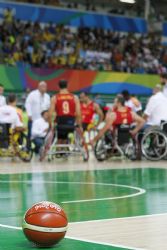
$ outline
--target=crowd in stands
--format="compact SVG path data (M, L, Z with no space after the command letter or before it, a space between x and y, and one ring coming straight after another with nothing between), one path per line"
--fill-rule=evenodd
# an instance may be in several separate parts
M109 30L69 27L62 25L48 24L44 25L37 22L36 23L24 22L15 19L10 9L9 9L4 12L4 19L0 26L0 63L4 63L8 65L17 65L22 64L35 67L56 68L84 69L93 70L112 71L136 73L162 73L167 71L167 48L161 44L161 36L153 33L144 36L140 35L130 34L116 33Z

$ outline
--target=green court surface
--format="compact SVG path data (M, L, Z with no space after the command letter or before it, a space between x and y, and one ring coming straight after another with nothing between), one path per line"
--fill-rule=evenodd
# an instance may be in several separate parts
M151 168L141 169L118 169L106 170L84 171L64 172L42 173L10 174L0 175L0 200L1 204L0 209L0 250L14 250L35 249L37 248L27 241L19 227L21 227L23 215L27 209L31 207L34 203L45 200L51 201L60 204L66 212L70 223L84 221L99 220L115 218L164 213L167 211L165 204L167 203L167 170L163 169L155 169ZM118 247L92 243L66 238L52 249L63 250L95 250L118 249L126 249ZM12 225L15 228L7 228Z
M14 249L21 250L34 249L38 249L37 247L26 240L22 232L20 231L18 231L3 229L1 233L1 244L0 249L5 250ZM109 250L107 249L114 250L121 250L122 248L115 247L109 246L104 246L97 244L90 243L68 239L65 239L62 241L56 246L52 248L43 248L47 250L49 250L53 249L62 250L70 250L74 249L83 250Z

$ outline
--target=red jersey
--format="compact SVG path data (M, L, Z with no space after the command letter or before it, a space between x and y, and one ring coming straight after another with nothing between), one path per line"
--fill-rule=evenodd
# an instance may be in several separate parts
M90 124L92 121L93 116L95 112L94 105L94 103L92 102L88 104L88 105L84 103L81 103L81 111L82 119L82 123L85 123Z
M112 107L112 111L115 112L117 111L117 108L116 107ZM128 111L132 111L132 109L130 108L131 107L125 106L128 110Z
M114 111L114 112L116 115L116 119L113 124L113 126L119 125L122 124L132 124L133 122L133 118L131 112L131 111L128 107L124 107L124 111L121 111L121 112L117 110Z
M76 108L75 99L74 95L70 93L64 94L58 93L60 94L56 94L56 97L55 110L57 114L57 116L70 116L74 117L76 114Z

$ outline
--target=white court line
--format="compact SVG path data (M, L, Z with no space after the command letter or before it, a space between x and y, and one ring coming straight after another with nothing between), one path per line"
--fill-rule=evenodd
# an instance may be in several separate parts
M162 216L167 215L167 213L161 213L157 214L145 215L132 216L122 217L107 219L103 219L91 220L76 222L72 222L68 223L69 225L72 224L77 224L88 223L101 222L105 221L104 222L110 221L121 220L131 219L144 218L154 217L158 216Z
M65 237L65 238L74 240L81 241L85 242L90 243L101 245L110 246L117 247L130 250L146 250L142 248L133 248L128 246L117 244L108 243L100 241L101 242L97 241L89 240L83 238L75 237Z
M121 217L109 219L105 219L91 220L76 222L69 222L68 225L78 224L87 223L101 222L106 221L124 220L129 219L144 218L154 217L158 216L162 216L167 215L167 213L161 213L159 214L143 215L134 216L126 217ZM11 226L3 224L0 224L0 227L11 229L20 230L22 230L22 227Z
M0 223L0 227L5 228L17 230L22 230L22 228L20 227L12 226L1 224Z
M73 237L68 237L68 236L64 238L73 240L82 241L84 242L96 244L101 245L109 246L118 247L130 250L143 250L145 249L137 248L133 248L131 247L118 244L115 244L103 242L99 241L101 242L89 240L83 238ZM0 224L0 227L10 229L17 230L21 231L19 230L22 230L22 227L9 226L9 225ZM71 224L73 223L68 223Z
M72 201L62 202L63 203L85 202L89 201L102 200L108 200L126 198L133 197L139 195L140 195L146 192L146 190L136 187L125 185L118 184L104 183L100 183L94 182L96 183L88 182L64 182L46 181L37 181L38 185L40 183L49 183L68 184L72 184L77 185L75 184L86 185L94 185L109 186L122 187L126 188L133 189L137 190L138 192L133 194L116 197L101 198L97 199ZM98 242L80 238L70 237L66 237L67 239L71 239L85 242L103 245L109 246L118 247L131 250L143 250L145 249L134 248L127 246L112 244L107 243L103 242ZM17 227L0 224L0 227L17 230L22 230L22 228L21 227ZM24 183L32 183L32 181L18 181L14 180L16 181L11 181L9 182ZM91 221L86 221L82 222L79 222L69 223L70 226L70 224L83 223L89 222ZM0 181L0 183L8 183L8 181ZM105 221L103 220L94 220L90 222L100 221ZM106 219L109 220L113 220L111 219ZM115 217L114 219L116 219Z
M90 199L80 200L68 201L60 202L63 204L76 203L91 202L96 201L111 200L121 199L134 197L142 194L146 192L146 191L141 189L140 191L134 194L129 195L119 196L104 198Z
M103 183L93 182L95 183L89 182L73 182L55 181L35 181L27 180L29 181L16 180L12 181L12 180L9 182L20 183L25 183L29 184L30 183L38 183L36 184L45 183L50 183L65 184L82 185L93 185L110 186L121 187L125 188L134 189L138 191L137 193L126 195L121 196L109 197L93 199L76 200L70 201L63 201L60 203L65 204L74 203L89 202L98 201L111 200L120 199L129 198L141 195L145 193L147 191L144 189L132 186L119 184ZM10 181L0 181L0 183L7 183Z
M114 218L110 219L106 219L92 220L88 221L74 222L68 223L69 226L73 224L91 223L98 222L108 221L121 220L131 219L142 218L154 217L158 216L162 216L167 215L167 213L158 213L160 214L143 215L127 217ZM103 242L93 241L82 238L74 237L68 237L68 236L64 238L75 240L91 243L103 245L109 246L118 247L130 250L144 250L146 249L138 248L134 248L127 246L116 244L111 244ZM11 229L18 230L22 230L22 228L20 227L11 226L2 224L0 224L0 227Z

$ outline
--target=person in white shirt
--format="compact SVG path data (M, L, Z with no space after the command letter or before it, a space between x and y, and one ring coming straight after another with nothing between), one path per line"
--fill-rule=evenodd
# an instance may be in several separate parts
M32 91L27 97L25 104L26 111L28 115L28 136L29 140L31 138L31 134L32 122L36 120L41 117L41 112L50 108L50 96L46 93L47 91L47 83L43 81L38 83L38 89Z
M148 102L144 111L144 117L142 117L146 120L146 124L148 125L155 126L159 126L161 123L161 121L167 121L167 99L164 94L161 90L157 88L153 95L150 98Z
M122 94L125 100L125 106L129 107L129 109L130 107L132 111L140 115L141 115L142 110L142 106L138 99L136 97L132 97L129 92L128 90L124 90L123 92L122 90Z
M38 154L40 149L44 142L45 136L46 136L49 129L49 114L48 110L46 110L41 113L41 118L37 119L38 120L33 121L32 128L31 138L35 145L35 150L33 151Z
M0 84L0 107L4 105L6 105L6 98L3 96L4 88L2 84Z
M16 95L14 94L9 94L7 102L9 104L0 107L0 123L6 123L11 124L11 128L17 131L23 131L26 129L23 127L23 123L20 120L16 110L16 101L17 103Z
M160 82L163 87L163 92L165 96L166 98L167 96L167 73L164 73L160 75Z

